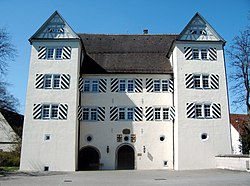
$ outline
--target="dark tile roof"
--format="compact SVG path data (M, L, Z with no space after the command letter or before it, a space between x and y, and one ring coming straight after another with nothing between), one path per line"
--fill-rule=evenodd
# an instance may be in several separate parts
M3 109L0 109L1 114L2 114L8 123L11 127L16 133L19 137L22 137L22 133L24 118L24 116L14 112Z
M248 123L248 116L245 114L230 114L230 122L239 133L240 135L244 135L245 128Z
M82 74L109 73L172 73L172 68L169 59L166 57L171 47L177 36L178 35L115 35L93 34L79 34L84 46L86 54L83 60L81 71Z

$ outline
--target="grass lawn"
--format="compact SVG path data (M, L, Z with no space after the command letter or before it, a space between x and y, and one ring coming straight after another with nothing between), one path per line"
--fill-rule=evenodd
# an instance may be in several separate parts
M19 167L0 167L0 175L4 175L4 173L11 172L13 172L19 170Z

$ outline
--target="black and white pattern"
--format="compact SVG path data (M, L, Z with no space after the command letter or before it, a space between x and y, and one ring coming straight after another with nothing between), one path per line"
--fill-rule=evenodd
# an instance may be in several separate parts
M63 52L62 57L64 59L70 59L71 57L71 47L64 46L63 48Z
M143 111L142 107L135 107L134 110L134 120L137 121L142 121L143 119Z
M117 121L118 119L118 107L110 107L110 120L113 121Z
M79 80L79 91L82 92L83 90L84 85L84 81L82 77L80 77Z
M219 89L219 75L215 74L210 74L210 85L211 89Z
M60 78L61 84L61 89L69 89L70 83L70 75L68 74L61 74Z
M138 93L143 92L143 80L141 79L135 79L135 92L136 92Z
M44 74L36 74L35 88L38 89L43 89L44 85Z
M99 79L99 92L105 93L106 92L107 84L107 79Z
M192 60L193 58L192 52L192 48L190 47L184 47L184 55L186 60Z
M169 92L174 92L174 80L173 79L169 79L168 83L169 81Z
M213 119L216 119L221 118L221 107L219 103L212 103L212 115Z
M186 106L186 114L187 118L195 118L195 103L187 103Z
M119 84L118 83L118 79L116 78L111 78L111 87L110 85L111 92L118 92Z
M98 114L98 121L105 121L105 107L98 107L97 114L98 112L97 116Z
M78 119L80 122L83 118L83 107L82 106L78 106Z
M194 83L193 74L185 74L185 82L186 88L191 88L189 89L194 88Z
M170 112L169 113L170 115L169 116L170 120L174 120L175 118L175 107L173 106L170 107Z
M66 120L67 119L68 105L66 104L59 104L59 117L57 117L61 120Z
M153 84L153 79L149 78L147 78L146 81L146 91L149 92L153 92L154 85Z
M154 119L154 108L152 107L146 107L146 121L153 121Z
M46 50L47 50L45 46L39 46L38 53L38 59L46 59Z
M33 111L33 119L41 119L42 115L42 106L44 105L40 104L34 104Z
M210 48L208 49L209 53L209 60L213 60L211 61L217 60L217 53L216 48Z

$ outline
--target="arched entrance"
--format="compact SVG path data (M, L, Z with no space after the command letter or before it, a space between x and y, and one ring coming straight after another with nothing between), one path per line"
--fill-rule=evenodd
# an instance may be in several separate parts
M99 166L100 162L99 163L100 157L98 150L92 147L84 147L84 148L80 150L78 158L78 170L99 170Z
M131 146L127 145L124 145L120 147L119 148L117 152L117 169L120 170L128 170L135 169L135 154L134 150Z

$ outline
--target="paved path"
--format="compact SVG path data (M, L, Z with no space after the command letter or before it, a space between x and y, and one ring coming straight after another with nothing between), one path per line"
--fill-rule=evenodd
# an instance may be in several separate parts
M201 186L233 186L242 185L250 186L250 173L246 172L234 171L216 169L214 170L205 170L183 171L165 171L167 170L145 171L138 170L130 171L94 171L72 172L38 172L26 173L22 172L9 174L5 176L0 176L0 186L140 186L144 185L146 186L181 185L190 186L188 185Z

